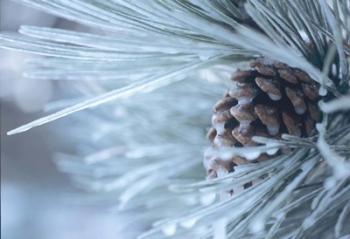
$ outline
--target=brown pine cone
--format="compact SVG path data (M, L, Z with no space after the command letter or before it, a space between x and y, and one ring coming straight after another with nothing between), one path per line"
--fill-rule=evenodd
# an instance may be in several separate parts
M320 121L321 115L317 105L319 86L306 73L299 69L293 68L280 62L274 61L262 57L254 60L250 63L251 70L237 70L231 79L236 83L236 87L224 95L224 97L217 102L213 109L212 126L208 133L208 137L213 147L234 147L255 146L259 145L251 139L254 136L259 136L270 137L278 139L285 133L301 137L312 136L316 122ZM231 161L224 161L217 158L205 157L204 162L208 174L208 178L216 178L222 171L227 172L232 171L234 166L240 164L249 163L245 158L235 156ZM256 161L267 159L268 155L261 155Z

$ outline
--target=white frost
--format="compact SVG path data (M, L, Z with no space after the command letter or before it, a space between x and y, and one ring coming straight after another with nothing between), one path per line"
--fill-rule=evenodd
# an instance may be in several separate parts
M176 224L166 224L168 225L164 225L162 228L162 232L165 234L163 235L169 236L173 236L176 232Z
M191 219L182 220L184 221L180 222L180 225L183 227L188 229L193 227L196 223L198 219L196 218L189 218Z
M225 239L227 238L226 231L226 226L228 221L227 218L222 218L215 222L214 222L213 226L214 232L214 239Z
M205 194L200 197L200 201L203 206L207 206L213 203L216 199L216 193L208 193L206 194Z

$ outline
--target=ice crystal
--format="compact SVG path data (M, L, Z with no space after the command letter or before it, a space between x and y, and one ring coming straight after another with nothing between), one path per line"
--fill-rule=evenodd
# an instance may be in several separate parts
M47 104L46 110L53 113L12 130L8 134L16 134L70 115L66 120L55 123L67 145L74 145L74 150L57 154L56 161L58 168L71 176L74 183L85 189L100 192L101 197L110 199L117 205L116 210L143 210L137 218L148 223L154 222L152 227L139 238L211 238L322 238L345 237L349 234L350 214L350 153L349 76L350 34L350 4L348 0L211 0L174 0L170 1L156 0L138 1L112 0L20 0L25 4L88 26L92 32L78 32L62 29L27 26L22 26L17 34L0 33L0 47L41 55L29 61L25 77L46 80L60 80L67 97ZM257 56L261 56L304 70L321 86L319 94L324 97L319 104L323 114L323 121L318 125L316 136L301 138L283 134L281 141L254 136L254 141L261 143L259 147L210 149L205 153L225 159L237 154L253 161L262 153L272 155L282 148L288 147L293 149L270 160L237 166L233 172L220 171L220 178L205 181L201 161L203 148L206 144L204 133L209 125L211 106L224 91L224 86L234 68Z

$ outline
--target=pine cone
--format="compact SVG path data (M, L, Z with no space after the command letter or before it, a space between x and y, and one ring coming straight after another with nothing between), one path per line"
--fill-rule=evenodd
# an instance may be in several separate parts
M307 137L312 135L314 130L315 124L320 120L321 115L317 105L319 86L302 70L290 67L288 65L261 57L254 60L250 64L251 70L237 70L231 79L236 83L236 87L225 94L223 98L218 101L214 107L214 113L212 119L212 127L208 133L208 137L213 147L234 147L254 146L259 145L251 139L254 136L259 136L270 137L278 139L285 133L301 137ZM208 178L214 178L219 176L220 172L231 172L235 165L243 164L248 162L245 158L235 156L229 161L224 161L217 158L205 157L204 162L208 174ZM261 155L256 161L268 159L268 155Z

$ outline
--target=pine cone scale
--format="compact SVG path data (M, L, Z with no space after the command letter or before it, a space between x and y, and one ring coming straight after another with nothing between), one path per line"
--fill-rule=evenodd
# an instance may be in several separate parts
M254 79L256 83L259 88L266 93L267 93L271 100L277 101L281 99L282 98L282 94L280 90L277 82L269 79L265 79L260 77L258 77Z

